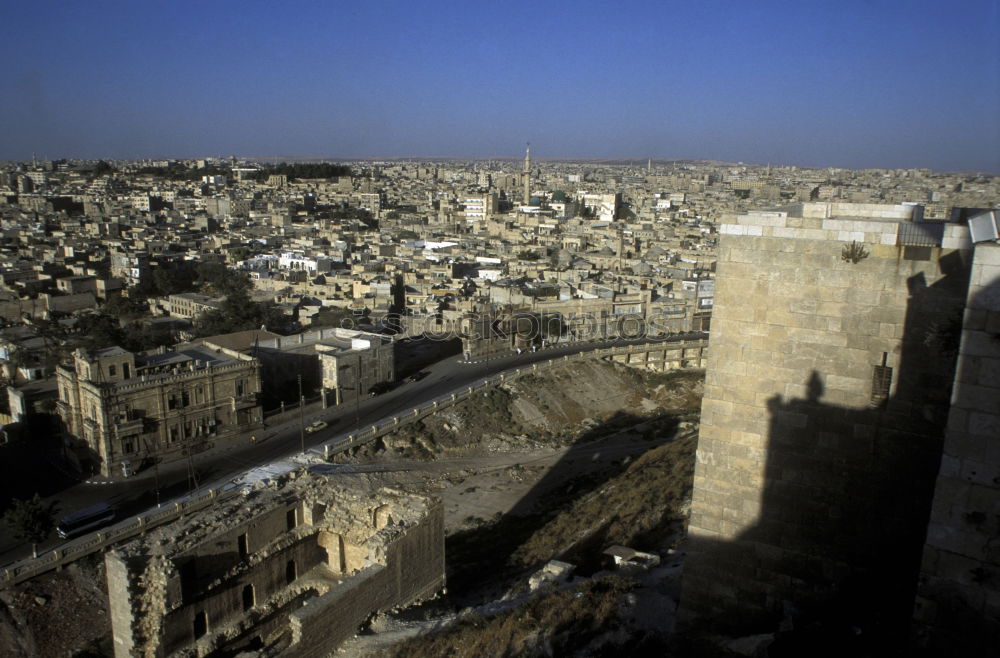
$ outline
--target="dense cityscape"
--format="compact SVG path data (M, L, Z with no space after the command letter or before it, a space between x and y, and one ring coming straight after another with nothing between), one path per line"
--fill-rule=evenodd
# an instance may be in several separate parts
M998 0L687 3L653 0L523 2L147 2L53 0L6 5L0 24L0 60L6 65L0 136L0 657L24 658L550 658L604 656L687 658L994 658L1000 645L1000 59Z
M705 367L704 337L712 333L721 237L765 235L774 217L819 216L841 224L858 261L877 248L858 217L887 219L892 241L908 239L892 220L898 217L936 227L959 226L994 207L1000 188L997 176L909 170L843 170L689 161L610 162L538 160L527 147L523 160L455 161L263 162L232 157L171 161L38 161L11 163L0 174L4 244L2 313L4 498L12 507L3 547L9 581L18 582L93 551L74 552L74 539L138 513L139 530L173 520L162 505L195 504L241 487L245 494L303 467L311 472L397 430L401 418L437 412L440 397L424 412L419 403L443 391L468 397L477 386L502 385L508 368L608 347L628 351L609 360L651 372ZM308 635L269 641L243 612L224 622L196 613L190 645L322 652L353 635L370 612L364 612L322 643ZM436 551L432 569L403 582L371 610L425 597L444 586L443 554ZM107 566L112 623L132 627L140 619L114 609L129 605L128 561L111 563ZM287 511L289 531L311 514L260 493L257 503L216 513L250 519ZM478 367L500 380L462 383L434 369L448 363ZM165 642L157 632L133 632L123 655ZM353 517L311 521L318 533L342 532ZM427 503L403 498L382 505L397 517ZM612 546L616 559L660 561L652 554ZM344 546L320 562L352 571ZM293 499L332 495L316 481ZM248 585L238 608L253 610L259 595ZM949 228L939 246L968 248ZM98 549L136 536L133 528L116 541L99 534ZM413 517L418 529L436 514L427 510ZM297 554L286 569L316 558ZM790 286L800 277L801 265L788 273ZM240 555L252 551L241 534Z

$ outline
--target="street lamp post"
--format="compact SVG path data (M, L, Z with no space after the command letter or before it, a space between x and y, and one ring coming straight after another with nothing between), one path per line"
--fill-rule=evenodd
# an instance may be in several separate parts
M301 452L305 453L304 432L304 424L303 413L304 399L302 389L302 376L300 372L297 378L298 382L299 396L299 409L300 431L300 436Z

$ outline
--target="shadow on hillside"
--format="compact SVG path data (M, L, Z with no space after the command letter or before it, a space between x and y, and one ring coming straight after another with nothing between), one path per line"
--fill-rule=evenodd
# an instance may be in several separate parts
M559 462L554 465L508 513L483 521L478 526L451 534L446 540L449 594L452 599L466 605L493 599L517 579L523 579L551 559L561 559L577 564L577 573L590 573L600 568L601 552L607 545L622 539L608 540L609 525L618 520L614 510L603 509L601 514L578 512L589 516L573 516L570 528L563 520L576 502L599 490L648 451L671 441L682 418L669 412L656 416L639 416L626 412L619 412L583 433ZM635 530L649 541L667 534L667 527L676 522L677 515L671 505L664 506L654 527ZM630 431L635 435L635 441L611 446L600 440L615 433ZM587 534L570 533L571 528L589 527ZM544 533L554 533L547 539Z
M9 441L0 446L0 516L13 498L22 499L30 498L36 493L43 497L50 497L78 483L79 477L58 432L58 420L53 417L41 414L30 417L30 422L7 426ZM15 426L19 431L11 431Z
M909 294L898 367L893 375L878 369L857 376L873 378L871 408L852 408L826 402L828 376L819 368L808 373L806 398L773 397L767 401L766 462L755 523L727 541L711 537L715 522L720 537L726 535L726 509L737 509L729 521L736 525L743 507L756 501L733 500L722 477L737 477L738 466L723 476L717 462L741 458L734 443L724 450L713 441L707 459L716 461L715 480L709 481L699 498L723 511L714 519L692 517L691 525L704 529L689 538L681 599L681 622L691 631L740 636L784 630L767 650L769 656L907 656L913 607L931 505L940 463L960 333L961 308L968 282L968 265L944 258L940 264L944 277L929 287L921 273L908 279ZM893 396L879 394L888 391L884 377L896 377ZM708 467L701 476L712 477Z

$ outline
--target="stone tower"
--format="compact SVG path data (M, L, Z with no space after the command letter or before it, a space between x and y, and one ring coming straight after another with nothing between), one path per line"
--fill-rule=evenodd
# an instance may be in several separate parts
M523 205L530 205L531 168L531 160L530 143L529 143L526 150L526 155L524 161L522 176L522 187L523 185L522 202Z
M769 212L751 212L722 224L716 292L689 531L689 550L682 586L680 622L694 628L703 621L717 631L734 634L775 631L782 619L805 620L823 618L836 608L874 638L896 643L909 629L924 537L941 454L957 347L951 327L960 326L968 287L972 245L964 224L922 221L922 207L809 202Z

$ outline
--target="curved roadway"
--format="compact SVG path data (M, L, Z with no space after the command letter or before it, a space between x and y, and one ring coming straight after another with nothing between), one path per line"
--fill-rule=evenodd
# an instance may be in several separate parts
M120 509L119 517L136 515L157 503L186 493L193 484L191 477L192 466L200 485L234 477L254 467L286 458L301 452L304 443L306 449L340 436L345 437L359 427L366 428L453 392L458 392L501 372L566 355L609 347L658 342L675 342L708 338L706 333L697 332L660 339L611 340L557 344L535 352L507 353L470 363L451 356L423 368L427 375L417 382L402 382L390 391L378 396L323 409L317 404L305 407L301 416L303 427L317 420L327 421L329 427L312 434L300 432L300 415L290 411L253 433L257 441L251 442L249 432L243 442L232 442L194 456L191 461L184 459L149 468L128 479L95 479L72 486L47 500L56 502L58 517L106 500ZM0 526L0 566L29 556L30 548L12 538L6 526ZM68 542L51 539L38 546L40 553Z

